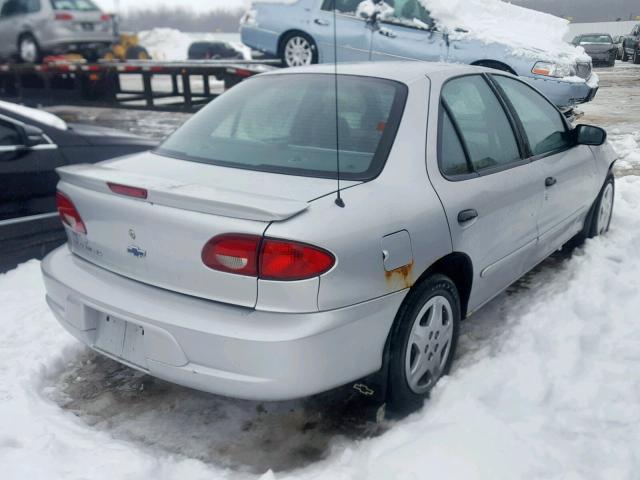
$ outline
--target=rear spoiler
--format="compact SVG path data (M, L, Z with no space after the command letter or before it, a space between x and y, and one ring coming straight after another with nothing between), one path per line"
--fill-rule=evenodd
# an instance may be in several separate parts
M127 197L134 201L139 201L196 212L266 222L286 220L306 210L310 206L305 202L271 196L260 195L221 188L216 188L193 184L187 184L160 178L145 176L98 165L75 165L56 169L61 179L61 185L68 184L111 195L117 195L110 190L107 183L114 183L147 190L147 199Z

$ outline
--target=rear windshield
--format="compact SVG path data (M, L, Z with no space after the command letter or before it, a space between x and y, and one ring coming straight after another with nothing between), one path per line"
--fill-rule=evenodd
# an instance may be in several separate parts
M407 86L396 82L368 77L338 76L338 129L336 125L335 76L326 74L277 74L250 79L235 87L211 103L170 137L158 150L160 154L198 162L251 170L327 178L337 178L337 137L339 141L341 178L353 180L369 180L378 175L383 167L396 134L406 97Z
M61 10L84 11L98 11L99 9L96 5L89 0L51 0L51 3L54 10Z
M611 36L607 35L590 35L586 36L582 36L580 39L580 44L612 44L613 42Z

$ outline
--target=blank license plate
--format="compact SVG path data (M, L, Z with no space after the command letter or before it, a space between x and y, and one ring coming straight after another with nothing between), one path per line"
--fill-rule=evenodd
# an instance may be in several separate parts
M109 354L122 359L130 363L141 367L146 368L146 363L144 351L144 328L126 321L119 319L109 315L105 315L99 320L95 347Z

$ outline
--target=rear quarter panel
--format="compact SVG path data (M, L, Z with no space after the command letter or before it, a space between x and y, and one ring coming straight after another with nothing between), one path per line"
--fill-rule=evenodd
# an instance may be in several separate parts
M331 310L363 302L399 291L408 290L433 263L451 252L451 238L442 206L428 179L425 160L429 83L426 77L417 80L410 85L406 108L394 145L383 172L373 181L345 190L342 194L346 207L342 209L335 204L335 195L330 195L313 202L307 211L289 221L272 224L266 232L267 236L291 239L316 245L331 251L338 261L333 269L321 277L317 301L319 310ZM382 237L404 230L410 234L413 261L402 268L387 273L383 264Z

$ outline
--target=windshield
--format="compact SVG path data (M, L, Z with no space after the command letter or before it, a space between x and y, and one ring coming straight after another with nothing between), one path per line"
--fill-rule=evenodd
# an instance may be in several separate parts
M96 5L89 0L51 0L51 3L54 10L60 10L83 11L98 11L99 9Z
M607 35L590 35L586 36L582 36L580 39L580 44L612 44L613 42L611 36Z
M176 132L160 148L157 153L187 160L251 170L328 178L337 178L336 138L339 137L341 178L353 180L369 180L378 175L383 167L396 134L406 97L406 86L392 81L368 77L338 76L338 128L336 128L335 101L335 76L328 74L278 74L253 78L235 87L211 103Z

